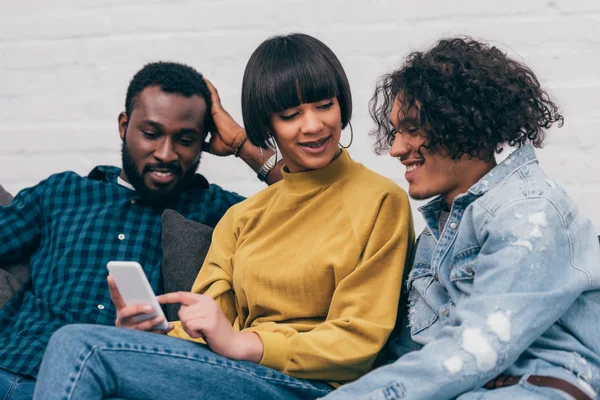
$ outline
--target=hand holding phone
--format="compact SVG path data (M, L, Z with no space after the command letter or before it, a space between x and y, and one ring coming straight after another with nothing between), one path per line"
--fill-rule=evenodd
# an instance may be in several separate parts
M140 330L154 330L167 331L173 328L169 325L140 264L136 262L128 261L112 261L107 264L110 275L108 281L111 294L111 298L117 309L117 326Z

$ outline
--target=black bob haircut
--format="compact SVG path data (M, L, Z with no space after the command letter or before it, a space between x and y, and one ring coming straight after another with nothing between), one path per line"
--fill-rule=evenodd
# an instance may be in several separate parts
M390 125L390 114L395 100L400 95L403 101L399 114L401 131L423 135L426 139L426 146L430 151L443 150L453 159L458 159L465 154L490 162L496 153L501 152L503 145L520 146L528 142L540 148L545 138L544 130L557 123L560 128L564 121L556 105L542 88L536 76L526 65L510 58L497 48L467 37L441 39L429 51L411 53L400 68L381 78L370 102L370 113L377 126L371 133L376 138L375 149L379 154L388 151L395 137L395 130ZM415 114L417 118L407 119L401 117Z
M204 99L207 105L206 114L204 120L204 130L207 131L212 121L210 92L200 73L193 68L183 64L172 62L156 62L147 64L134 75L128 87L125 104L125 113L129 118L135 106L139 95L146 87L157 86L165 93L181 95L188 98L194 95L198 95Z
M352 99L348 80L340 62L330 48L317 39L308 35L296 33L288 35L272 37L263 42L252 54L245 69L242 87L242 115L247 135L251 143L262 148L269 148L269 117L273 114L302 104L320 101L337 96L341 112L342 128L345 128L350 120L352 112Z

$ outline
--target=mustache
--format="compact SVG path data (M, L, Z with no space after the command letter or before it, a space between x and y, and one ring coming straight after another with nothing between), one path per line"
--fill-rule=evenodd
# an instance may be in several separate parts
M154 164L149 164L144 167L143 173L146 173L154 171L167 172L171 172L175 174L181 175L182 173L182 167L175 163L166 164L162 163L156 163Z

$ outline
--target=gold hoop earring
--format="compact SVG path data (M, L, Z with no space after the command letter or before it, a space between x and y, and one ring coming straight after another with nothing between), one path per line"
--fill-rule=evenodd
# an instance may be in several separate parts
M344 149L348 149L351 145L353 141L353 129L350 121L348 121L348 125L350 126L351 135L351 139L348 145L346 146L342 146L344 145L339 144L340 147Z

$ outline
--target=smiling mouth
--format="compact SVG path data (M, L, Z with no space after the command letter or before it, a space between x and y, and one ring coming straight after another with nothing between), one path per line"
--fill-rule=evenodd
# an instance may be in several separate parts
M318 141L312 142L299 143L300 146L311 148L318 148L322 146L330 137L331 136L328 136Z
M418 162L408 165L406 165L406 170L407 172L411 172L421 167L424 163L425 162Z
M170 171L166 172L156 171L151 171L158 176L162 177L166 177L169 176L174 175L174 172Z
M177 177L179 175L177 171L171 170L161 170L151 169L148 173L153 182L157 185L167 185L174 181Z

